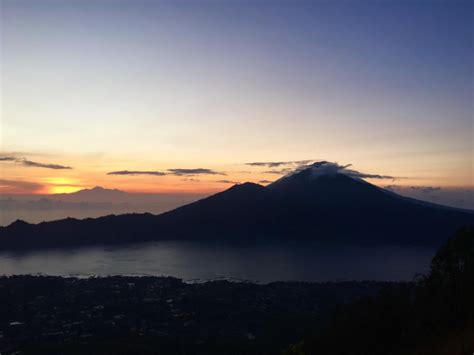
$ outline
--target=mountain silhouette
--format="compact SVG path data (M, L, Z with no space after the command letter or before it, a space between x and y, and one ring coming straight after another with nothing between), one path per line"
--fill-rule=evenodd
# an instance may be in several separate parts
M116 189L110 189L104 188L100 186L95 186L94 188L88 189L83 189L73 193L66 193L56 194L50 195L50 198L57 200L70 201L81 202L85 201L90 202L107 202L125 198L127 194L126 192Z
M45 222L34 225L19 221L0 229L0 249L49 247L133 242L156 240L209 240L250 242L259 241L314 241L331 243L440 245L459 227L474 224L474 212L441 206L404 197L378 187L358 178L351 177L341 173L316 174L311 166L284 177L265 187L254 183L239 184L219 193L159 215L141 214L112 215L94 219L77 220L72 218L50 222Z

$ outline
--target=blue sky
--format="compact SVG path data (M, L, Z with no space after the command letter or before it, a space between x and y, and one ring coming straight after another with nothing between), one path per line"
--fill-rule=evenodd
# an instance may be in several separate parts
M469 1L95 1L2 0L1 5L2 73L1 150L6 153L16 153L74 166L74 170L55 173L4 165L4 175L10 179L72 179L90 187L98 179L107 184L134 184L138 181L106 180L106 171L130 169L136 170L198 167L234 171L235 179L246 179L239 164L254 161L321 159L353 164L360 170L405 178L400 183L473 186L473 106L473 3ZM156 184L149 176L140 186Z

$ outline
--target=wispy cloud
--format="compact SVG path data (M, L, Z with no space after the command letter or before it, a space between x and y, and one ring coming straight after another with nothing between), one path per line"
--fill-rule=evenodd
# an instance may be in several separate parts
M181 181L196 182L200 182L200 180L195 178L184 178L180 180L183 180Z
M387 175L373 174L364 173L353 170L348 170L348 174L347 172L346 174L353 177L361 178L378 179L398 179L395 177Z
M294 170L289 168L286 168L277 170L276 169L264 171L261 173L267 174L282 175L290 173L290 172Z
M207 175L227 175L226 173L222 172L215 171L210 169L200 168L187 169L179 168L175 168L173 169L167 169L166 172L159 171L155 171L127 170L113 171L106 174L109 175L142 175L163 176L167 175L178 176L184 176Z
M223 179L225 180L219 180L215 181L216 183L231 184L237 184L241 183L237 181L227 180Z
M401 190L405 190L405 191L409 190L414 191L425 193L431 193L433 192L442 190L442 188L438 186L405 186L393 184L391 185L387 185L383 186L383 188L394 191Z
M166 172L162 171L152 170L126 170L112 171L106 174L109 175L143 175L164 176L166 175L181 176L210 175L228 175L225 173L220 171L216 171L211 169L198 168L192 169L181 169L175 168L177 169L167 169Z
M22 160L16 160L16 162L21 164L25 166L32 167L44 168L58 170L68 169L72 169L72 167L58 164L52 164L36 162L25 159L20 159Z
M305 165L315 161L316 160L298 160L294 161L283 161L263 162L255 162L245 163L245 165L252 166L263 167L276 168L274 167L287 166L289 165L294 166Z
M268 184L273 182L269 180L268 180L259 180L258 183L263 184Z
M425 194L429 194L434 192L437 191L441 190L441 187L427 186L410 186L411 191L412 190L419 191Z
M133 171L127 170L122 170L120 171L113 171L106 174L109 175L145 175L162 176L166 175L166 173L158 171L141 171L131 170Z
M222 172L215 171L211 169L199 168L187 169L179 168L176 168L172 169L167 169L167 170L171 175L182 176L186 175L190 176L197 175L227 175L226 173Z
M0 161L11 161L24 166L51 169L57 170L68 169L72 169L72 167L58 164L44 163L32 161L25 158L21 158L9 156L0 156Z

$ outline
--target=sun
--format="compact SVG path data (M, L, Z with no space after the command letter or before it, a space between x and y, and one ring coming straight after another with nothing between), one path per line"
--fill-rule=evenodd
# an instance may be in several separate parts
M47 185L48 193L53 194L71 193L76 192L82 189L82 187L78 185L78 179L74 179L59 177L54 177L45 179Z
M51 186L49 189L49 193L54 194L73 193L78 191L82 189L81 187L75 186Z

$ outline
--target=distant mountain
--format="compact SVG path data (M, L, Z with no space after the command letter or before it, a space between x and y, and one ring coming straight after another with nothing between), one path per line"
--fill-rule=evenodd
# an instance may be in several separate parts
M465 225L474 225L474 212L459 210L406 198L357 178L350 177L341 173L315 174L312 166L279 179L266 187L251 183L236 185L224 191L157 216L149 214L132 214L81 220L68 219L34 225L18 222L0 229L0 248L28 248L75 245L130 242L173 239L186 240L214 240L252 242L256 240L315 241L329 243L439 245L458 228Z
M91 189L84 189L73 193L69 193L55 194L48 196L51 198L56 200L69 201L81 202L85 201L90 202L107 202L119 200L126 198L127 194L126 192L116 189L107 189L100 186L97 186Z

